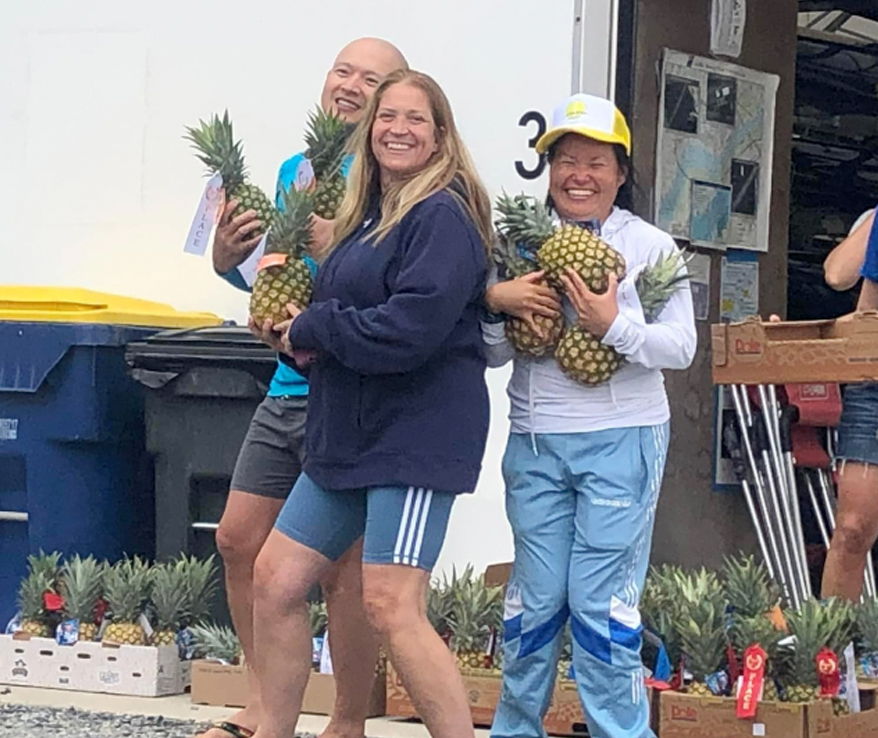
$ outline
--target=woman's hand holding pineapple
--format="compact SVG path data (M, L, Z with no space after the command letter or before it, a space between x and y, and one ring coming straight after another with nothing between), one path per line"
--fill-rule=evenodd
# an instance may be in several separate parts
M609 331L619 312L617 300L618 284L618 278L613 272L608 275L608 289L602 294L598 294L590 290L577 272L573 269L568 267L565 274L561 274L561 280L565 286L565 290L578 316L578 325L596 337L601 338Z
M544 332L535 319L536 315L548 318L557 318L561 312L561 303L558 294L544 282L544 272L540 271L494 285L486 291L486 304L493 313L505 313L525 321L536 334L542 337Z

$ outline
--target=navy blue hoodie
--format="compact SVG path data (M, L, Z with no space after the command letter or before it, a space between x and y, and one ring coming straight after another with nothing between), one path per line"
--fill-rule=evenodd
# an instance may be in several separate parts
M337 246L318 272L312 304L292 324L289 337L293 348L316 350L317 358L311 369L304 471L322 487L335 490L379 486L414 486L455 493L472 491L477 483L489 425L489 406L479 319L487 272L486 249L469 215L446 190L418 203L379 244L372 235L381 215L374 206L359 229Z

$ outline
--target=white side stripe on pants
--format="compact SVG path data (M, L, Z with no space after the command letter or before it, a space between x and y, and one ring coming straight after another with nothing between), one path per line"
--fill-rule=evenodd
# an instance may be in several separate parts
M433 495L433 490L409 487L401 518L394 554L394 563L414 566L418 565Z

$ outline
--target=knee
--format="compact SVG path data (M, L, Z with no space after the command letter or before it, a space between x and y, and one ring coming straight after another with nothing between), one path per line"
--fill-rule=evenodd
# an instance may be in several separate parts
M254 535L253 529L247 526L245 522L232 523L222 519L216 533L216 542L217 548L227 568L243 567L252 568L264 542Z
M368 620L373 629L381 636L386 637L405 628L421 615L425 617L424 608L419 608L416 602L396 591L384 583L364 581L363 588L363 605Z
M253 579L253 592L254 604L261 609L274 608L286 611L306 604L309 587L302 580L301 585L294 583L298 580L291 576L286 567L288 562L264 549L255 559Z
M834 549L836 547L845 553L863 555L869 551L874 543L874 535L864 519L857 515L845 515L839 517L831 545Z

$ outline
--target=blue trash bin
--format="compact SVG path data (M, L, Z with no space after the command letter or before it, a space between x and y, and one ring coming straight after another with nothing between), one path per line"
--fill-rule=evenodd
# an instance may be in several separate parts
M25 573L27 553L57 551L115 561L124 554L154 556L155 513L152 465L145 446L143 387L130 377L124 356L126 343L144 338L162 328L220 322L215 316L182 314L154 304L75 290L75 299L60 299L57 293L71 290L51 290L53 300L22 300L20 288L0 288L0 632L14 614L18 584ZM140 326L111 324L104 320L142 322ZM114 299L123 303L123 309L110 309ZM28 288L27 292L45 294L43 288ZM92 312L93 323L84 322ZM13 289L19 300L9 297Z

